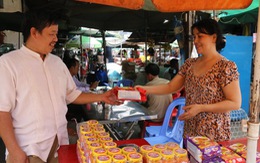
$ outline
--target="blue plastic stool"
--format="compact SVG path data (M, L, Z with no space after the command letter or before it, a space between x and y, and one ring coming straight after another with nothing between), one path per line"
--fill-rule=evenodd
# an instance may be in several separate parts
M184 113L183 106L185 106L185 98L183 97L181 97L176 99L168 106L162 126L153 126L147 127L147 133L150 132L149 134L153 136L154 137L145 137L144 139L151 145L160 144L164 144L168 142L173 142L178 143L182 148L183 144L183 135L184 121L182 121L178 120L178 116ZM171 115L173 110L175 107L178 107L178 112L177 114L175 123L174 123L173 127L169 127L169 123L171 119Z
M245 126L242 126L242 120L249 120L248 114L241 108L237 110L233 110L230 112L231 128L231 139L235 139L245 137L247 136L247 132L245 132L241 129Z
M237 110L232 110L230 113L230 117L231 121L242 121L240 120L244 119L248 120L248 116L246 112L242 109L241 108Z

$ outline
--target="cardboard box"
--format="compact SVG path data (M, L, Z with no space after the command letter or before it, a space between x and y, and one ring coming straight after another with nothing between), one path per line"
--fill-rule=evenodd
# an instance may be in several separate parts
M221 150L220 146L217 142L213 141L206 137L200 136L196 136L198 137L192 137L188 138L187 145L187 149L190 154L196 161L200 163L203 161L209 160L214 158L216 157L220 157L221 155Z

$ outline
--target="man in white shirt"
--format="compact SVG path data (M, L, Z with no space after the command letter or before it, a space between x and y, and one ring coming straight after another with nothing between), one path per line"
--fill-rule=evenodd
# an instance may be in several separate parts
M67 104L71 103L80 104L102 101L111 104L119 104L115 97L113 90L107 92L103 94L96 94L84 93L77 89L75 84L67 68L60 58L50 53L53 49L57 41L58 28L57 13L48 13L43 10L27 12L23 28L24 44L19 50L15 50L0 57L0 73L1 79L0 90L0 135L4 142L7 149L7 163L42 163L46 162L50 163L54 163L58 162L56 152L59 145L68 144L67 121L65 115L67 111Z

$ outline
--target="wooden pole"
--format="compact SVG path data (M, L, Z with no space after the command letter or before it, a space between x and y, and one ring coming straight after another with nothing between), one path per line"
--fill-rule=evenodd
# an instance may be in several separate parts
M250 105L250 119L248 123L248 128L247 139L248 137L247 144L247 158L246 162L249 163L256 163L257 142L259 138L259 109L260 103L259 99L260 89L260 60L259 62L260 56L260 9L258 12L258 20L257 31L256 46L254 62L254 71L253 84L253 88L251 94L252 97Z

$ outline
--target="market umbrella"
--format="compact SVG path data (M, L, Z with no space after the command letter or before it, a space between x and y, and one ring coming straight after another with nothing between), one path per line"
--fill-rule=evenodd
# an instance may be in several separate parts
M81 49L81 47L85 49L86 48L100 48L102 47L102 43L96 39L92 37L83 36L79 35L77 35L72 38L66 43L65 44L65 48L74 48L72 47L76 48Z
M257 23L258 16L259 0L253 0L253 1L250 6L244 9L234 10L222 10L219 14L219 18L220 16L219 22L222 24L242 24L253 23Z
M219 0L212 3L212 1L206 0L173 0L175 1L169 0L137 0L133 1L111 0L76 0L78 1L94 3L106 5L115 6L125 8L133 9L137 10L142 8L150 10L157 10L163 12L176 12L194 10L207 10L232 9L245 8L249 6L250 5L252 0L236 0L238 1L230 0Z

